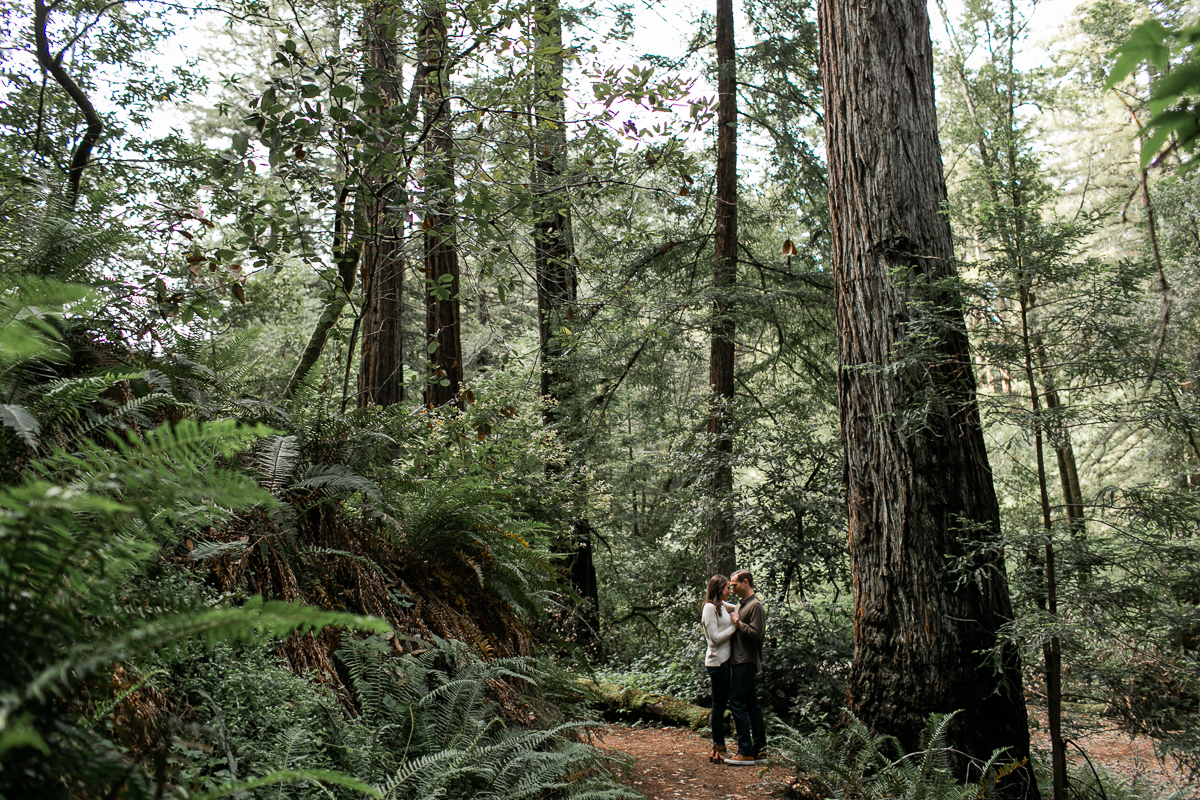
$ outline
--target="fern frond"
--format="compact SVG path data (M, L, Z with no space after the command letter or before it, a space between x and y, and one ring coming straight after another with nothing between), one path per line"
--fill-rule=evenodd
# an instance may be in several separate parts
M123 424L131 417L146 425L150 425L150 419L142 412L174 402L170 395L155 393L128 401L105 415L93 414L88 422L70 431L68 435L60 439L60 446L88 437L100 430L117 427Z
M203 541L197 542L194 548L189 555L189 558L195 561L201 561L216 558L228 554L239 555L249 547L248 542L239 540L227 542L217 542Z
M433 773L440 778L453 774L465 758L463 751L442 750L437 752L404 762L394 775L379 788L384 799L398 797L397 792L408 784L421 783L411 779L418 778L423 773ZM434 772L436 767L441 772Z
M5 252L8 269L3 271L66 281L84 281L95 280L88 272L95 262L116 252L119 246L130 239L119 226L109 224L102 228L93 228L77 224L69 212L51 197L44 199L26 213L15 216L12 220L20 225L20 231L7 230L9 236L4 242L21 242L20 251Z
M273 750L277 752L282 751L282 755L279 769L288 769L295 755L303 755L305 751L304 745L312 742L312 734L308 727L301 725L293 725L276 735Z
M30 403L30 407L42 418L49 423L56 423L60 420L72 421L78 417L81 409L96 402L103 393L122 381L145 378L146 373L131 371L110 371L94 375L54 380L38 386L38 396Z
M949 774L951 768L946 739L951 721L960 712L956 711L948 714L938 714L930 715L926 722L926 726L922 736L923 750L919 771L920 775L927 776L939 772Z
M129 697L136 693L141 687L155 677L168 675L167 671L162 669L155 669L141 675L138 680L123 689L103 703L92 713L87 718L85 724L88 729L93 728L105 717Z
M6 275L5 290L0 298L0 367L7 367L34 359L59 360L67 355L58 343L59 332L47 319L60 314L64 306L78 303L91 295L91 290L85 287L43 278L29 277L15 278Z
M379 790L350 775L330 770L286 770L277 770L257 778L242 782L225 784L213 791L196 796L195 800L217 800L225 797L238 796L245 792L264 787L297 783L313 782L343 787L359 793L378 798L383 796Z
M341 496L351 493L360 493L377 503L382 502L382 495L377 485L373 482L350 469L339 465L314 465L308 469L303 479L295 483L291 488L298 491L309 490L318 490L327 497Z
M365 565L381 577L387 580L389 577L380 565L370 558L359 554L339 549L322 547L309 547L304 550L305 553L315 555L330 555L348 559Z
M236 369L238 377L234 382L239 382L241 377L257 367L257 361L250 358L255 341L259 338L259 331L252 329L221 338L215 348L209 349L206 364L213 372L219 375ZM195 358L200 353L193 353Z
M0 423L12 430L33 450L39 450L41 427L37 418L22 406L14 404L0 404Z
M72 647L67 656L45 668L17 694L0 698L0 731L20 707L29 701L41 701L76 680L90 675L107 664L151 652L174 642L199 639L212 646L218 642L246 641L258 636L278 638L328 627L341 627L372 632L388 632L392 628L387 622L378 618L336 612L280 601L264 601L257 595L240 608L219 608L154 620L106 641L90 642Z
M275 435L265 437L257 447L253 462L259 484L273 495L277 495L286 487L294 469L299 455L296 436L292 435Z

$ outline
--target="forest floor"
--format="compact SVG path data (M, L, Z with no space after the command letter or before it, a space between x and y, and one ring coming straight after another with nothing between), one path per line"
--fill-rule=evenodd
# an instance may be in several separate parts
M608 726L599 730L598 746L624 760L627 766L624 770L628 784L648 800L757 800L783 797L782 782L791 775L784 767L739 767L711 764L706 760L711 744L706 735L682 728ZM1169 759L1164 762L1157 759L1151 740L1144 738L1131 739L1110 721L1093 715L1069 713L1064 721L1064 733L1084 749L1095 766L1108 771L1126 785L1136 781L1143 797L1165 797L1176 791L1178 798L1194 797L1200 789L1194 784L1189 787L1186 773ZM1049 745L1043 712L1031 708L1032 715L1042 724L1033 734L1034 749L1048 751ZM1072 764L1083 764L1078 751L1070 747ZM1039 753L1043 762L1048 761L1048 753Z
M714 765L707 761L712 741L706 736L688 729L670 728L610 726L600 729L598 745L601 749L633 760L626 774L627 782L648 800L750 800L771 797L772 785L784 777L786 771L781 767L768 768L749 766ZM736 750L731 742L730 753Z
M1115 721L1093 713L1065 711L1063 717L1063 736L1083 750L1093 765L1121 779L1124 785L1134 785L1145 788L1158 787L1160 797L1177 791L1180 798L1200 797L1200 786L1189 780L1188 772L1170 758L1160 759L1155 750L1153 740L1147 737L1131 738L1129 734L1119 729ZM1029 713L1038 726L1032 733L1032 744L1039 761L1049 763L1050 742L1045 710L1031 705ZM1072 775L1080 767L1087 770L1087 765L1079 750L1069 744L1067 757Z

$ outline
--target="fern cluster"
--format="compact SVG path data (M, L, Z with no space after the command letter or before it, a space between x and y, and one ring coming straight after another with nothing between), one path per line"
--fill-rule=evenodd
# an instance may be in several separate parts
M110 787L101 793L154 796L154 778L127 758L127 748L96 731L96 688L134 671L159 649L179 643L270 639L337 624L368 630L388 630L381 620L259 598L189 603L166 598L150 609L131 602L130 587L185 537L247 508L275 502L236 466L239 454L270 430L226 420L203 424L183 418L168 424L152 419L147 410L169 396L154 380L126 372L86 372L62 378L56 365L78 360L65 334L96 301L93 290L56 279L79 275L87 258L74 258L69 243L59 242L0 263L0 385L9 401L3 408L6 481L0 487L0 796L7 798L85 796L95 787ZM114 387L142 380L143 390L118 403L106 396ZM139 683L98 704L110 711L142 687Z
M424 653L391 659L387 642L379 638L349 644L340 654L349 670L362 713L355 726L344 728L343 744L347 770L376 786L386 798L571 798L575 800L616 800L638 796L617 784L598 751L573 736L580 723L567 723L545 728L505 725L493 693L499 685L514 681L533 686L540 677L528 658L482 660L461 642L437 640Z
M243 466L279 503L269 517L254 513L213 529L198 541L192 557L208 562L223 590L255 592L327 605L335 596L340 608L383 616L412 636L454 638L474 643L481 654L506 656L528 651L531 622L544 614L546 592L555 585L556 571L548 547L553 531L527 514L517 493L497 480L497 472L430 475L406 456L418 451L437 457L446 449L437 436L445 431L423 413L399 409L343 415L304 396L292 408L282 432L264 437L242 460ZM321 648L289 644L291 661L334 673L332 655L337 642L327 640Z
M157 560L164 543L186 531L216 521L240 507L269 502L270 498L245 476L220 465L262 432L228 423L203 426L186 421L173 426L162 426L132 440L112 439L104 446L87 440L77 452L54 451L33 464L22 482L0 489L0 715L0 794L9 797L53 795L64 779L96 761L80 757L80 750L112 753L112 748L69 719L78 718L76 687L120 663L135 664L162 647L185 640L217 641L274 638L330 625L348 625L362 629L388 629L382 621L258 598L241 604L167 608L152 614L126 604L127 588L135 575Z
M1004 763L1001 752L995 752L986 762L973 764L971 771L979 780L966 780L955 765L962 757L946 739L954 713L930 715L923 737L923 749L907 754L894 737L873 735L852 713L846 711L848 724L836 731L822 731L808 738L783 725L778 739L779 761L791 767L798 776L787 784L802 795L821 797L838 797L856 800L980 800L1000 796L1004 782L1020 779L1013 769L1022 765Z
M496 695L506 687L519 686L534 693L543 677L528 658L483 660L460 642L435 640L426 652L397 658L391 639L381 636L349 639L337 655L355 699L353 713L347 713L334 694L297 677L263 648L250 645L220 646L199 659L193 652L158 660L159 669L184 685L211 723L192 736L193 742L177 741L171 758L179 783L190 784L199 795L237 789L245 799L347 797L362 794L392 798L537 798L541 800L635 800L639 797L618 782L605 755L579 740L579 723L557 724L532 713L521 726L505 722ZM294 779L282 791L270 781L287 775ZM327 778L335 774L344 780L335 786Z

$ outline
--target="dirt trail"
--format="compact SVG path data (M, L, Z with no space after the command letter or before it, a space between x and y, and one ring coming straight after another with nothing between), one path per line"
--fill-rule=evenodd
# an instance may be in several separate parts
M680 728L654 728L609 726L599 730L597 744L603 750L633 759L629 783L648 800L777 800L781 793L772 794L790 775L782 765L770 769L709 764L707 758L711 742L706 736ZM1200 797L1200 787L1189 783L1187 775L1169 760L1158 760L1150 740L1143 738L1131 739L1100 717L1067 715L1066 733L1086 750L1093 764L1110 772L1120 781L1159 787L1163 796L1172 791L1178 792L1177 797ZM1032 737L1037 758L1047 760L1047 745L1044 718ZM1074 764L1083 761L1077 751L1071 750L1070 759ZM1038 709L1031 709L1036 720L1040 715Z
M782 771L778 768L767 770L761 767L739 767L709 764L707 757L712 743L708 738L692 731L678 728L633 728L612 726L601 729L598 745L602 750L630 756L635 760L632 767L630 785L650 800L758 800L771 797L772 780L777 772L782 779Z

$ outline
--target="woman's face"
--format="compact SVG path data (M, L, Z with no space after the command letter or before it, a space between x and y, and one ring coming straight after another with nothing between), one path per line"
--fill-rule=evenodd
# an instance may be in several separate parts
M727 600L730 594L731 589L728 582L724 584L724 585L720 593L720 599L723 601Z

